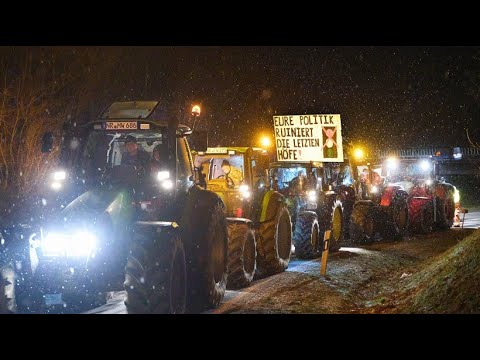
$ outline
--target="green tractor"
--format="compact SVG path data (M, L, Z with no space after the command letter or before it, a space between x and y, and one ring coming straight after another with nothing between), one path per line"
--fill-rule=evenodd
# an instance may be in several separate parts
M270 188L268 177L269 154L261 148L243 147L219 147L217 148L207 148L207 152L197 152L195 158L195 165L203 175L203 186L219 195L225 205L229 235L228 258L228 288L239 288L248 286L255 277L263 277L284 271L288 266L290 259L292 240L292 233L291 222L284 196Z
M5 226L2 230L0 253L0 312L33 312L82 311L105 303L107 293L125 289L127 294L125 304L129 313L168 313L199 312L219 305L224 296L227 278L227 228L223 202L218 195L195 184L198 174L194 173L193 161L187 140L191 130L174 119L163 121L162 108L157 101L115 102L97 119L86 124L67 127L61 142L61 153L57 170L52 174L50 186L40 196L44 198L41 215L37 222L19 226ZM42 152L50 152L53 144L53 134L44 134ZM156 150L161 156L161 163L154 163L152 155Z
M300 259L311 259L320 256L323 248L323 237L326 230L332 230L329 247L329 251L338 251L344 238L348 232L348 222L355 199L354 191L351 186L351 177L346 176L345 167L340 163L304 162L282 162L271 163L269 172L272 183L272 188L280 192L287 200L288 208L292 217L293 237L293 242L295 249L295 255Z

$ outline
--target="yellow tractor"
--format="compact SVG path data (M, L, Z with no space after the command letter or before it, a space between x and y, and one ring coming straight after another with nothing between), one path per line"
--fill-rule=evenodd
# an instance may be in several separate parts
M218 147L216 148L207 148L207 151L194 153L194 166L199 169L203 178L200 185L218 194L225 204L227 218L229 238L228 243L228 273L227 288L239 288L248 286L255 277L263 277L284 271L289 265L292 243L292 228L290 216L284 196L270 188L270 182L268 178L269 155L265 149L250 147Z

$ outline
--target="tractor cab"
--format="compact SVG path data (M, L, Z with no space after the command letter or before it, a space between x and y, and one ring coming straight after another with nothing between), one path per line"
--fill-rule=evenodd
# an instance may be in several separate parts
M143 209L150 208L153 201L173 197L177 191L184 192L193 184L193 172L188 154L188 144L184 138L192 132L188 127L158 120L158 101L140 101L136 102L115 102L96 120L83 125L75 125L68 129L64 135L57 169L53 173L45 190L55 198L57 204L62 208L80 195L91 190L113 190L124 187L134 199ZM44 137L42 151L49 152L48 137Z
M203 184L206 188L217 193L224 200L229 216L234 216L238 217L247 216L248 209L256 197L256 194L265 190L267 186L268 153L264 150L259 148L245 147L219 147L215 148L207 148L207 152L197 152L195 156L194 165L199 170Z

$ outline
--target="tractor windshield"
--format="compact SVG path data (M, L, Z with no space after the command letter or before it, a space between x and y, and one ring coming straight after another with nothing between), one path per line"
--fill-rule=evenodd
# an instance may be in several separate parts
M94 130L88 133L85 140L81 140L77 138L73 138L66 150L69 154L68 159L73 163L71 164L77 171L77 177L85 182L96 182L103 177L105 173L111 170L119 176L132 175L132 169L143 171L145 175L149 175L151 171L155 171L161 170L162 162L166 163L168 158L167 153L167 146L164 129L152 131L132 132L100 131ZM79 146L81 142L83 146Z
M274 188L280 190L285 190L289 189L297 191L302 191L306 190L307 180L307 167L295 167L283 168L281 167L273 169L272 177L274 184Z
M405 162L400 162L398 166L394 169L389 169L388 173L389 177L392 182L404 181L423 180L431 177L430 165L428 163L418 162L413 162L409 163Z
M203 156L197 156L195 160L195 166L202 169L201 170L205 176L208 182L219 180L227 181L231 187L239 187L245 177L244 160L243 154L228 156L230 155L221 156L217 155L211 156L207 155Z

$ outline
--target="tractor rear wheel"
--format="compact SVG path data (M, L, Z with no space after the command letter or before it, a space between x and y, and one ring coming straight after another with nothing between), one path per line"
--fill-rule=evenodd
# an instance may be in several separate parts
M391 236L396 240L401 240L405 235L407 233L409 221L408 205L406 199L403 197L397 197L391 202L390 217L388 222L387 220L387 236Z
M308 259L317 258L321 253L321 243L319 230L318 215L314 212L306 211L298 214L295 224L295 228L293 237L293 241L295 248L295 255L300 259Z
M128 313L138 314L151 313L159 314L172 313L184 313L186 308L186 268L184 247L177 234L159 233L153 228L136 231L126 267L126 275L124 286L127 293L125 303Z
M368 204L356 203L353 209L350 221L350 238L353 243L370 243L373 241L375 234L375 226L373 212L373 207Z
M290 260L292 240L292 226L290 216L286 206L283 204L277 207L275 216L273 220L260 223L257 240L257 271L259 276L263 277L268 276L285 271L287 268Z
M247 224L243 223L228 223L228 239L229 244L228 249L228 268L227 289L238 289L248 286L253 280L256 268L256 246L254 230Z
M444 229L450 229L453 225L455 213L455 204L453 195L451 192L447 192L444 199L437 198L438 219L438 224L439 228Z
M197 313L208 309L217 307L223 299L225 293L227 281L228 257L228 233L226 220L223 205L217 201L209 207L200 206L200 213L193 215L187 226L191 226L192 237L190 243L186 244L186 249L188 284L187 311Z
M344 220L343 215L343 207L341 202L338 200L334 202L332 209L331 222L331 234L329 246L329 252L335 252L339 250L343 241L344 228L343 221Z
M429 233L432 231L434 223L433 215L434 215L433 205L431 200L417 199L413 198L409 204L409 223L410 229L414 232L422 233L424 234Z

